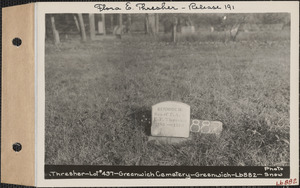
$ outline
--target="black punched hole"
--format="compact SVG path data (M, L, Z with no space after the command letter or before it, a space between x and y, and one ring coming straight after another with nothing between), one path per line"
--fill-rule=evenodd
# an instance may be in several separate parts
M18 38L14 38L12 41L13 45L18 47L22 44L22 40L21 39L17 37Z
M13 149L16 153L17 152L21 151L22 147L23 146L19 143L14 143L13 145Z

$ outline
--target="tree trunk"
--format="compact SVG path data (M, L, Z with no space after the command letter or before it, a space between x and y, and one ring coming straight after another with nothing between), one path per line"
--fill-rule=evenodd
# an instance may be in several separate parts
M236 38L240 30L240 24L237 24L233 26L230 30L230 36L232 40L232 41L236 41Z
M177 40L177 28L178 20L175 16L172 26L173 24L172 29L172 42L176 42Z
M145 20L144 24L145 28L145 34L148 34L149 32L149 26L148 21L149 23L148 19L148 15L146 12L145 16Z
M54 44L57 45L60 43L59 33L56 29L55 24L55 19L53 15L51 17L51 23L53 35Z
M93 14L89 14L89 20L90 32L90 36L91 40L94 40L95 38L95 15Z
M240 21L232 26L230 30L230 36L232 41L236 41L237 36L239 33L241 28L245 23L246 16L244 16Z
M79 22L81 33L81 35L82 41L86 41L87 40L86 36L85 27L83 19L82 14L78 14Z
M159 31L159 14L155 14L155 28L157 34Z
M73 16L75 24L76 24L76 29L77 27L78 32L80 32L80 29L78 20L75 14Z
M157 24L156 21L156 15L154 14L146 14L145 17L145 32L146 34L155 35L157 30L156 25Z
M114 16L112 13L110 16L110 23L112 25L110 25L112 33L114 29Z
M122 22L122 14L119 14L119 25L121 28L123 23Z
M45 18L46 29L45 32L45 38L48 39L46 38L51 38L51 40L53 35L52 33L53 31L52 30L51 15L46 15Z
M101 14L102 20L103 31L103 35L106 35L106 31L105 22L105 14Z
M131 31L131 25L132 23L131 14L128 14L128 33L132 32Z

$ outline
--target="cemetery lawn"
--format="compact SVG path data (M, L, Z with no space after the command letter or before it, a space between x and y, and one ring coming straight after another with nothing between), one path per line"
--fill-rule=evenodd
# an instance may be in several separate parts
M137 35L133 37L126 36L119 40L107 40L82 43L77 39L64 41L59 47L55 47L50 41L46 41L45 71L46 81L46 101L45 138L46 164L61 165L143 165L242 166L282 166L289 165L289 118L290 74L289 41L273 39L262 41L247 40L227 43L219 42L179 42L175 44L166 42L159 42L146 37ZM193 140L176 145L159 144L154 142L148 142L148 138L150 126L147 122L151 117L151 106L162 101L181 101L191 106L191 119L213 120L223 122L223 131L220 138L210 135L193 134Z

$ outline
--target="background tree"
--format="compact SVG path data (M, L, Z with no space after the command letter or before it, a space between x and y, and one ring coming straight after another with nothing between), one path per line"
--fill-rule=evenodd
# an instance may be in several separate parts
M79 22L81 35L82 41L86 41L88 39L86 37L85 26L82 14L78 14L78 18Z
M101 14L102 24L103 31L103 35L106 35L106 25L105 18L105 14Z
M157 20L157 18L156 14L145 14L145 33L148 34L152 35L156 35L157 31L158 33L158 28L159 20Z
M90 36L91 40L94 40L95 38L95 15L93 14L89 14L89 20L90 32Z
M223 21L222 23L225 31L225 35L228 31L229 32L229 36L232 41L235 41L238 34L239 34L241 27L245 22L246 18L246 15L244 14L228 14L224 16L223 17Z
M177 40L177 31L178 19L175 15L173 18L172 29L172 42L176 42Z
M61 42L60 41L59 33L56 28L55 24L55 20L54 15L51 15L50 17L51 21L51 25L53 36L54 44L57 45Z

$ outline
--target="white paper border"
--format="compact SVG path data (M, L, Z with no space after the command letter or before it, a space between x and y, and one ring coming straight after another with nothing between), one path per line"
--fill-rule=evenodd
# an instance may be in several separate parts
M287 180L285 179L203 179L128 179L77 179L55 180L44 180L44 162L45 154L44 150L45 138L45 127L44 123L45 117L45 73L44 69L45 57L45 14L50 13L100 13L97 9L93 8L95 3L104 3L110 6L124 6L125 2L61 2L57 3L49 2L46 3L36 3L36 40L37 44L36 65L36 104L36 147L37 151L36 158L36 186L41 187L64 187L69 186L76 187L99 186L103 187L112 186L192 186L229 186L246 185L250 186L257 185L276 185L276 182ZM297 178L297 184L299 184L299 154L299 127L298 129L299 121L298 117L299 111L299 102L298 98L299 90L299 16L299 2L295 1L285 1L267 2L263 1L249 2L232 2L201 2L204 5L220 5L231 4L235 6L235 9L230 11L218 10L184 10L176 11L176 13L255 13L278 12L287 12L291 13L291 52L290 57L291 61L290 68L290 170L291 168L290 178ZM135 10L127 11L124 10L120 11L105 11L101 13L162 13L163 11L141 11ZM192 2L166 2L168 5L185 6ZM161 5L162 2L143 2L148 4ZM200 2L194 2L199 4Z

